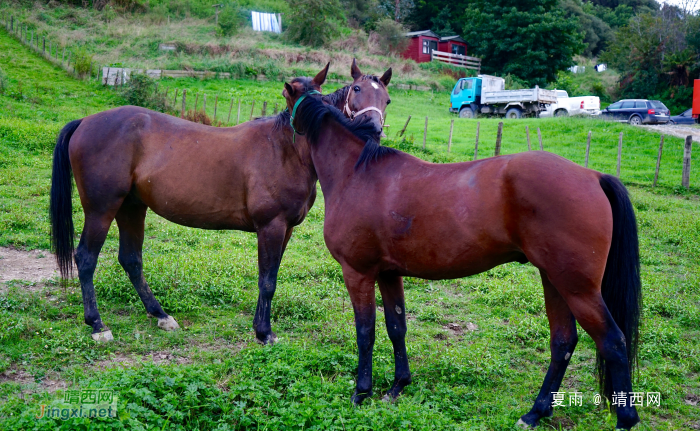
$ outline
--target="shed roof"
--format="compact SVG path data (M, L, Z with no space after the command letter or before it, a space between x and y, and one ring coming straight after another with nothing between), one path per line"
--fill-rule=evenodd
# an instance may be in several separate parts
M424 31L419 31L409 32L405 34L406 37L410 37L427 36L432 37L439 38L439 36L430 30L422 30Z
M463 38L458 35L454 35L450 36L442 37L438 40L441 42L446 42L451 41L456 42L467 43Z

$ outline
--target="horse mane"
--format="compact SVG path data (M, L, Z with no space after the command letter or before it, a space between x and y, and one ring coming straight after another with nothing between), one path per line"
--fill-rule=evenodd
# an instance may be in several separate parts
M346 99L348 93L350 89L350 85L343 87L330 94L322 96L322 101L327 104L333 106L338 109L342 109Z
M297 130L303 130L309 142L314 146L318 141L322 122L328 116L350 132L356 137L366 143L355 165L355 169L366 167L371 163L379 160L389 155L399 153L396 149L379 145L379 134L369 117L351 121L344 116L341 111L333 106L324 104L321 98L306 97L299 106L295 120L297 125Z

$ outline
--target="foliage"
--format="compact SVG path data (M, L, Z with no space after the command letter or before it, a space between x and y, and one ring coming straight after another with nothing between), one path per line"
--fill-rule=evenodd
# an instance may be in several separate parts
M676 7L665 5L659 12L647 13L632 18L628 24L617 31L613 42L600 59L620 71L620 84L622 97L660 99L668 105L673 105L673 111L684 110L691 104L692 93L689 89L694 79L700 77L700 44L695 42L696 32L700 27L700 16L685 14Z
M451 15L449 6L445 6L432 20L432 30L437 34L442 37L451 36L455 34L455 32L452 27L450 20Z
M84 76L92 74L91 68L93 64L93 56L87 52L86 48L79 48L75 53L74 63L73 64L75 72L78 76Z
M405 27L399 23L389 18L384 18L377 23L375 31L378 37L379 46L386 51L384 53L398 54L404 51L408 47L410 40L403 35L407 32Z
M158 86L155 80L144 74L132 74L130 79L122 91L122 95L128 104L143 107L161 112L165 112L167 105L164 95L158 91Z
M567 17L573 17L577 18L579 25L579 32L584 33L584 42L586 46L583 52L584 56L596 56L606 47L608 43L613 37L613 33L609 25L600 18L585 11L580 0L562 0L561 7L564 10Z
M244 21L236 4L229 4L219 13L218 20L218 27L219 25L218 34L225 36L231 36L237 34Z
M304 45L317 47L328 43L339 35L339 26L345 19L339 0L290 0L289 3L291 11L289 26L286 31L288 38L293 41Z
M584 44L575 19L565 17L562 11L558 9L558 0L530 0L515 2L511 0L473 0L465 12L464 35L471 44L470 51L482 58L482 72L493 74L512 74L532 84L543 85L555 79L557 71L565 69L573 64L572 57L583 50Z
M6 74L3 70L1 66L0 68L0 95L4 95L9 85L9 80Z
M385 16L399 21L400 22L405 23L411 15L415 9L415 4L414 0L398 0L398 15L396 10L397 0L379 0L379 9L381 14Z
M367 31L374 30L376 23L379 18L379 13L378 9L379 5L378 0L341 0L341 3L349 26L360 29L361 28Z

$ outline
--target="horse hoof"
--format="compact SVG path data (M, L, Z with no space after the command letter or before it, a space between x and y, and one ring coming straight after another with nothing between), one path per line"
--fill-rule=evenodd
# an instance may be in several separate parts
M91 336L95 342L109 342L114 340L113 336L110 330L104 330L106 331L96 333L92 333Z
M516 424L514 425L517 427L521 429L524 429L529 430L535 428L529 425L520 418Z
M384 403L390 404L394 403L397 399L388 394L385 394L384 397L382 397L381 401Z
M163 318L158 320L158 327L166 331L172 331L180 328L178 324L172 316L167 316L169 317Z
M272 345L280 341L280 340L273 331L271 333L267 335L263 338L262 339L257 337L256 336L256 341L261 344L264 345Z

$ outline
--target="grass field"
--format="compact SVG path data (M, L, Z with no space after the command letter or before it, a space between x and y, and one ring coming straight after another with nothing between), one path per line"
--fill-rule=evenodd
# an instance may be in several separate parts
M176 226L151 213L147 218L144 267L149 284L166 311L176 317L183 330L165 334L149 319L117 260L118 239L116 225L109 233L95 276L100 311L117 340L106 345L94 345L83 321L80 288L75 282L63 288L54 281L37 285L16 280L0 287L0 429L171 429L175 430L244 429L387 429L508 430L530 408L548 365L548 330L539 276L531 265L508 264L476 276L437 283L407 278L408 350L414 381L395 405L379 402L393 380L392 348L383 327L383 313L378 313L374 366L375 396L361 408L350 407L357 361L352 309L341 277L340 268L327 251L322 239L323 204L321 196L304 223L295 230L282 264L273 310L273 327L282 341L273 347L257 346L251 326L257 293L256 239L252 234L227 231L205 231ZM700 180L696 168L689 193L680 188L680 139L666 139L660 187L650 188L659 136L626 126L589 120L556 119L505 122L503 153L525 151L524 127L542 130L545 148L582 164L586 132L593 130L591 167L614 174L619 131L625 131L621 179L630 187L640 230L644 309L637 391L661 393L661 407L641 407L639 430L680 430L700 427L700 409L694 404L700 396ZM9 78L9 89L0 99L0 245L45 250L49 245L47 209L52 147L56 133L67 121L123 103L117 93L94 84L75 81L36 57L0 30L0 66ZM471 160L476 121L456 120L452 153L445 152L450 116L447 112L448 93L393 92L388 117L393 132L411 114L407 141L392 144L432 161ZM583 406L556 408L554 418L543 420L543 429L601 430L614 428L615 418L594 404L594 347L591 339L579 329L580 340L561 390L583 393ZM120 398L118 419L35 419L40 407L64 393L48 393L47 388L113 388ZM162 81L163 86L271 102L281 101L280 84L239 81ZM480 155L492 155L497 120L481 120ZM421 150L424 116L430 116L427 150ZM82 227L82 209L74 195L74 221Z

